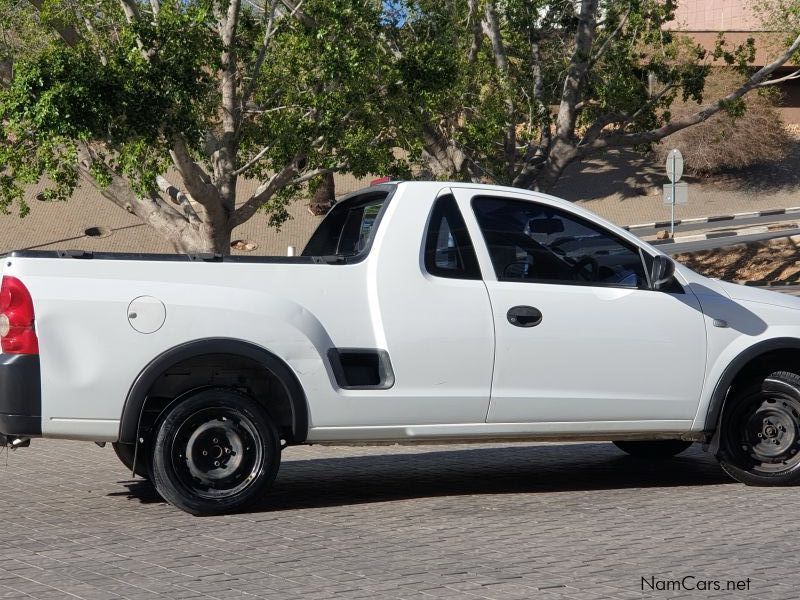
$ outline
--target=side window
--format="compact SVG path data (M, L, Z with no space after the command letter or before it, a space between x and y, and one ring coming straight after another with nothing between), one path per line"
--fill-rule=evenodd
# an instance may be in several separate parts
M337 246L335 254L339 255L350 256L358 254L365 249L383 201L379 200L350 209L345 220Z
M425 244L425 268L430 274L441 277L468 279L481 279L480 271L474 249L464 221L453 196L448 195L438 198L431 213Z
M487 197L478 197L473 200L473 209L485 239L498 280L505 280L643 288L648 287L640 251L601 227L579 217L551 206L542 205L527 201Z
M316 230L303 251L302 256L326 256L330 255L347 256L354 256L360 254L368 247L376 226L380 212L386 201L387 193L379 193L357 198L335 205Z

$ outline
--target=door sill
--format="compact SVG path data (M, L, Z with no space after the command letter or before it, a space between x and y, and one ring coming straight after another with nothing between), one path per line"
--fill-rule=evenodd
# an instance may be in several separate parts
M700 441L705 437L702 431L691 431L692 419L681 420L577 422L517 423L502 423L407 425L316 427L310 429L306 442L426 442L439 440L451 442L468 441L486 442L491 441L578 441L597 440L680 439Z

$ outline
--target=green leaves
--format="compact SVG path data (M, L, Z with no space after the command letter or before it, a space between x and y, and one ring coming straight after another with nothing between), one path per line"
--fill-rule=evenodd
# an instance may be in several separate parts
M674 17L675 0L600 0L591 48L574 57L580 5L570 0L495 0L487 13L487 0L400 0L305 0L294 16L284 6L269 19L270 1L242 4L230 53L236 62L223 74L221 26L228 0L190 0L163 2L156 18L145 0L133 0L140 16L128 21L118 0L45 0L40 12L16 0L0 0L0 30L14 30L14 36L0 36L0 60L13 59L13 80L0 91L0 211L16 205L23 214L22 188L46 177L48 199L68 198L82 169L101 187L122 175L138 196L152 196L156 176L169 172L176 138L184 140L189 154L205 172L195 190L212 183L219 193L247 165L245 176L265 180L287 169L296 175L327 169L408 176L412 170L424 175L515 184L522 170L541 167L550 152L566 74L576 60L589 63L565 132L559 132L561 146L576 149L609 132L619 135L652 130L672 119L671 106L675 99L702 101L711 58L745 71L751 68L755 49L752 38L732 48L721 38L711 53L664 26ZM274 225L287 218L286 201L301 190L290 183L264 205ZM797 1L780 14L793 26L798 23ZM488 13L496 16L497 36L485 23ZM92 153L86 165L78 164L79 148ZM732 114L742 109L739 103L724 107ZM222 89L234 100L225 105ZM236 203L227 198L225 212Z
M82 141L106 149L107 155L116 157L106 164L93 162L90 172L100 185L108 185L111 171L128 176L136 192L144 195L152 189L155 176L164 172L169 163L167 138L172 131L179 131L196 140L216 118L215 86L211 70L218 62L218 53L204 11L190 3L180 9L166 2L157 22L143 21L128 26L115 7L111 9L115 18L97 16L98 24L113 25L103 38L86 31L86 36L75 48L57 42L19 53L15 60L13 80L8 88L0 90L0 121L3 125L4 159L10 184L0 187L0 206L7 207L21 198L20 187L46 176L54 186L45 193L46 198L66 199L77 184L76 143ZM59 3L51 2L43 15L31 15L27 27L40 30L46 40L52 31L46 26ZM140 43L151 49L149 57L144 55Z
M590 51L581 55L575 51L581 4L565 0L483 0L440 3L426 0L406 1L407 19L403 25L386 33L402 53L397 65L404 79L398 96L405 94L407 105L398 128L412 138L405 146L416 149L424 148L422 168L442 165L441 154L461 153L464 162L443 165L450 170L442 176L517 185L518 175L531 165L546 163L556 134L576 155L599 137L613 135L617 137L656 130L672 120L671 106L676 99L701 103L712 59L750 73L755 56L755 43L752 38L733 46L722 37L710 52L669 25L675 14L676 0L600 0L595 16L596 25ZM588 62L575 105L561 103L566 74L574 63ZM505 61L501 61L485 19L490 2L499 21L499 38ZM575 116L575 126L564 132L556 132L554 113L564 109ZM732 103L724 108L730 113L741 112L743 104ZM531 185L536 173L531 177L522 180L524 185Z

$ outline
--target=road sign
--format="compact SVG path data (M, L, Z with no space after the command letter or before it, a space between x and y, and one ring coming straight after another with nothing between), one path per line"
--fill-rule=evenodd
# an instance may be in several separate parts
M664 204L673 204L673 194L674 196L674 204L686 204L688 201L688 184L685 182L675 182L677 183L664 184L663 189L663 200Z
M666 169L669 180L674 183L680 180L682 176L684 167L684 160L681 152L677 149L673 149L668 154L666 160Z
M686 183L678 183L683 174L684 162L681 152L677 149L672 149L668 154L666 160L666 169L668 177L671 183L664 186L663 195L664 203L671 205L670 238L674 237L675 205L688 203L688 187Z

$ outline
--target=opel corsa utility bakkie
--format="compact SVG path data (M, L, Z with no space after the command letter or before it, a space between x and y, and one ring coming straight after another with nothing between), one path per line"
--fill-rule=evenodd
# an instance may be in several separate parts
M234 511L259 498L275 478L284 446L318 442L528 440L608 440L632 455L657 459L677 454L694 442L703 442L732 477L751 485L786 485L800 483L800 299L708 279L678 264L626 231L573 204L542 194L501 187L439 182L401 182L374 186L346 197L330 210L299 257L271 257L96 254L77 251L19 251L5 257L0 301L0 443L19 447L34 437L111 442L123 464L151 482L168 502L195 515Z

